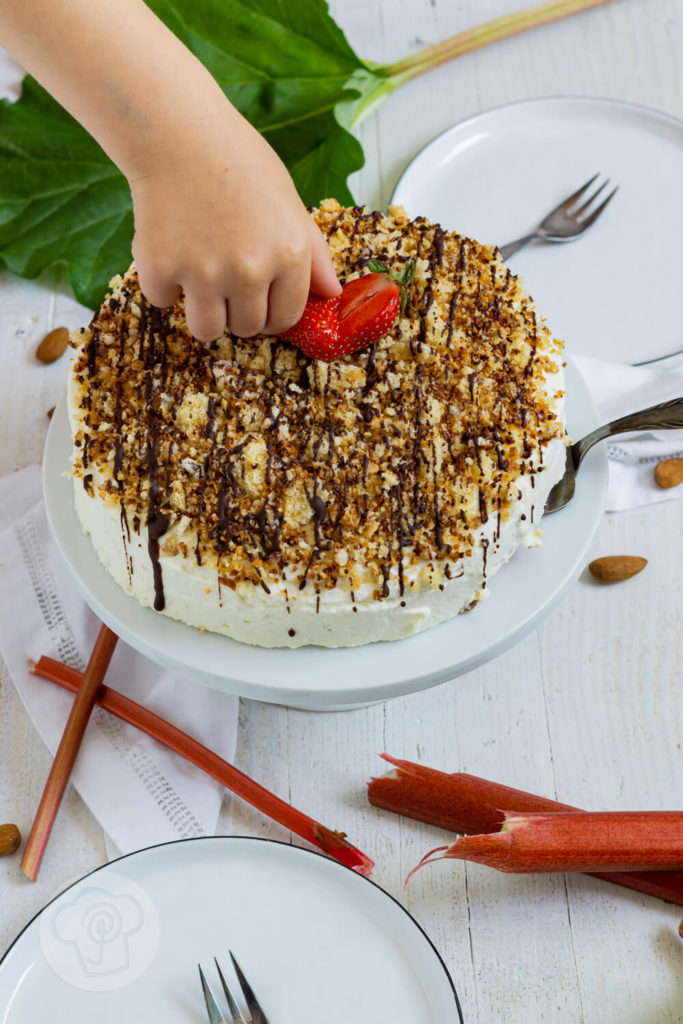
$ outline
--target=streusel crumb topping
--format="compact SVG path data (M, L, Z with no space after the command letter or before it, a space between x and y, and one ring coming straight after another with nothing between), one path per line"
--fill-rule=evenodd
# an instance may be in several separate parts
M142 298L135 269L112 282L112 290L88 327L72 334L81 421L75 439L74 474L102 500L120 504L125 529L145 533L160 587L159 554L175 554L216 569L220 585L234 589L245 580L266 590L343 587L350 592L371 581L377 601L389 595L391 582L402 590L428 582L441 587L456 563L471 552L477 530L493 516L499 529L516 497L519 476L542 471L544 448L564 431L554 411L559 391L551 386L559 365L561 345L552 338L519 281L501 262L498 251L420 218L412 221L396 206L386 215L327 201L311 214L327 238L341 283L363 274L373 257L399 273L409 259L417 264L404 314L386 338L369 348L328 364L309 360L288 342L264 336L242 340L228 333L207 347L189 335L181 299L173 309L157 310Z

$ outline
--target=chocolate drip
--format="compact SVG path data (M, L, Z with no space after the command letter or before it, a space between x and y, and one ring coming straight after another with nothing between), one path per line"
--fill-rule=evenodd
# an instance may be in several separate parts
M116 380L115 391L115 428L116 432L115 443L115 450L113 468L113 476L120 488L121 484L120 479L120 474L124 458L124 445L122 435L122 383L120 378Z
M375 342L370 347L366 367L366 381L364 389L366 393L372 389L378 378L376 366L376 361L377 343Z
M130 528L124 502L120 501L120 521L122 536L122 541L129 585L132 583L132 578L134 571L133 559L130 556L128 546L130 542L131 536Z
M205 429L205 436L210 442L210 449L205 458L202 472L198 508L196 530L197 539L195 546L195 556L198 565L202 565L201 538L201 530L205 507L206 490L211 468L216 443L214 433L214 423L216 411L215 380L211 369L210 392L207 403L207 423Z
M531 347L531 351L526 365L524 369L524 377L528 377L532 375L533 371L533 366L538 344L538 330L537 317L535 312L532 313L532 329L529 338L529 343Z
M87 362L88 374L91 380L95 377L98 350L99 330L91 324L90 333L90 338L87 344Z
M441 516L438 499L438 481L436 471L436 454L433 449L433 464L434 468L433 473L434 490L433 499L434 537L437 551L440 552L444 549L444 540Z
M478 489L478 498L479 512L481 523L484 524L488 522L488 515L485 496L481 485Z
M273 438L272 427L266 435L266 443L267 455L265 477L266 486L270 487L272 480L273 443Z
M429 256L429 277L420 304L420 334L418 344L418 351L421 351L421 346L426 336L426 324L425 319L434 301L433 286L433 280L436 269L441 265L443 260L444 232L440 225L436 224L433 229L431 250Z
M154 310L151 317L147 316L147 304L143 301L141 305L141 319L146 329L141 335L139 352L145 363L145 406L147 410L147 427L148 439L145 458L149 481L148 508L147 512L148 552L152 564L155 594L154 607L158 612L165 608L162 572L159 557L160 550L159 540L166 533L171 518L159 509L159 419L155 405L156 401L156 390L153 370L156 344L154 329L159 323L159 310Z
M319 527L324 524L326 516L326 505L323 499L318 495L314 495L310 501L314 516L314 521Z
M302 577L299 584L299 590L301 591L305 589L309 572L314 559L316 554L316 549L314 548L311 553L309 559L307 563Z
M215 395L211 394L208 399L207 408L207 423L205 429L205 437L212 442L216 441L214 437L215 422L216 400Z
M403 490L401 477L399 474L399 483L395 489L396 511L396 537L398 548L398 568L399 590L400 596L403 596L405 588L404 581L404 566L403 561L404 535L403 518L404 514L403 501Z
M335 431L334 420L330 410L330 399L329 399L332 376L336 371L333 363L329 363L327 370L327 377L323 393L323 397L325 416L325 425L328 443L328 460L331 467L334 465Z
M155 592L154 609L160 612L165 608L165 601L162 574L159 556L159 540L166 533L169 523L169 516L157 510L149 515L147 520L148 540L148 551L153 570L154 588Z
M461 241L456 272L456 279L449 306L446 326L445 330L446 334L446 343L449 348L451 347L455 324L455 320L458 304L460 298L467 257L467 239L463 238Z
M123 438L123 418L122 405L123 389L122 376L125 354L125 334L126 320L122 317L119 322L116 370L114 424L115 432L114 447L113 477L119 493L120 521L123 547L129 586L132 582L133 570L133 562L129 552L130 536L130 528L128 522L120 473L123 465L125 450ZM119 300L113 298L109 304L110 308L116 311L119 307Z
M483 559L482 572L484 577L482 585L482 589L486 588L487 559L489 544L489 540L485 538L482 539Z
M416 381L413 391L413 398L415 403L414 416L415 427L412 450L412 473L414 481L413 486L414 523L413 530L417 528L417 515L420 505L422 491L419 478L419 467L421 459L421 451L423 436L422 411L422 389L423 367L418 365L416 373Z

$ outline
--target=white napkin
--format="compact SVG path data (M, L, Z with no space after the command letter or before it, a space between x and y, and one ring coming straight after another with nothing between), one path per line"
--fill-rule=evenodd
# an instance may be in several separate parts
M83 671L101 624L74 589L50 535L44 511L39 467L33 466L0 479L0 650L30 718L53 754L57 749L73 698L72 694L28 673L26 659L49 655ZM75 787L117 848L124 853L166 841L215 833L224 788L178 755L97 707L89 724L72 776ZM106 677L107 684L162 716L229 761L235 754L238 713L238 699L164 671L119 641Z
M683 456L683 430L665 430L616 436L607 446L609 463L609 482L606 503L606 511L616 511L683 497L683 485L669 489L660 488L654 481L653 472L656 464L663 459ZM674 398L683 397L683 359L668 361L666 370L607 362L583 356L572 356L573 360L587 384L598 409L602 422L608 422L627 414Z

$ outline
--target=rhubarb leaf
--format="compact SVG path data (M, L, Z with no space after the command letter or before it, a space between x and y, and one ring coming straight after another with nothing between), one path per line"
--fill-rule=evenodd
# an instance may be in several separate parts
M304 202L311 205L330 195L345 203L353 201L345 179L363 164L362 147L334 115L337 104L354 100L359 90L346 84L362 69L373 80L373 72L358 58L328 12L325 0L149 0L149 6L209 69L233 104L267 139L287 165ZM110 278L128 266L133 232L132 204L127 182L98 145L32 78L26 77L19 101L0 101L0 257L14 273L33 278L54 261L66 262L77 299L92 308L100 303Z
M346 177L363 165L363 150L350 132L398 86L445 61L524 30L607 2L611 0L549 0L468 30L392 64L381 65L359 59L330 15L325 0L147 0L148 4L209 69L235 106L268 140L287 165L305 203L312 204L327 196L351 203ZM30 77L25 79L22 97L15 104L0 100L0 260L17 273L32 278L52 262L66 262L77 298L90 307L99 305L110 276L128 266L133 229L132 206L126 181L93 140Z

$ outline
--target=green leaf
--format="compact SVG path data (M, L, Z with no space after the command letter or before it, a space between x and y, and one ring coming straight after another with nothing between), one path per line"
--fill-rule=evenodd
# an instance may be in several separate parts
M211 72L233 104L261 132L285 162L304 201L311 206L330 195L345 203L354 202L346 183L349 174L363 165L362 146L335 117L336 105L357 99L358 89L348 82L367 67L356 55L329 14L325 0L150 0L149 5ZM26 77L18 102L0 101L0 258L17 274L33 278L53 262L66 262L76 297L88 307L100 304L110 278L128 266L133 232L132 204L127 182L97 144L32 78Z
M234 105L263 134L285 162L305 203L314 205L327 196L345 203L353 202L345 179L363 164L362 148L350 132L397 87L443 62L519 32L603 4L611 0L549 0L451 37L393 64L381 65L359 59L329 14L326 0L148 0L148 4L211 72ZM128 267L133 229L132 205L126 181L93 140L34 80L26 77L21 98L15 104L0 100L0 260L17 273L32 278L52 262L65 261L77 298L92 308L100 303L110 277Z

